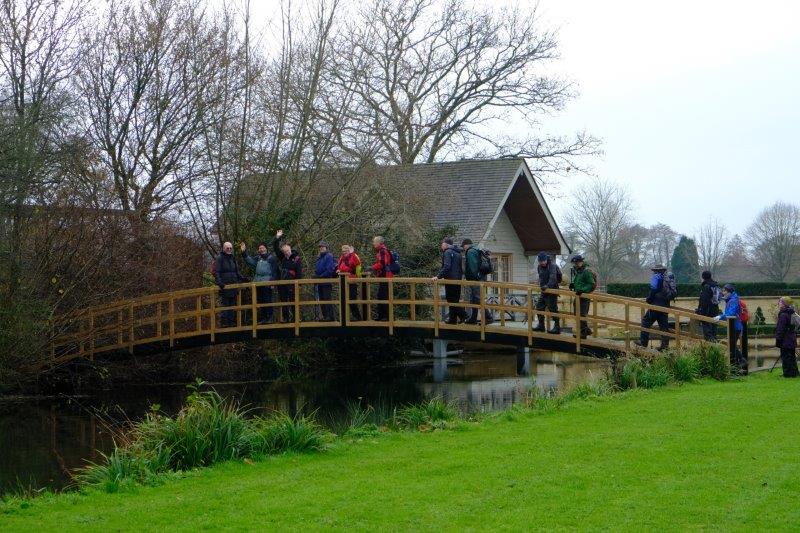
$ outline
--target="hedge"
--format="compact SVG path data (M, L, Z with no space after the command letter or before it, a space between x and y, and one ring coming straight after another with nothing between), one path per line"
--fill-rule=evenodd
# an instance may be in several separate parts
M739 294L746 297L767 296L800 296L800 283L762 282L741 282L733 284ZM649 292L649 283L609 283L606 288L608 294L637 298L646 298ZM685 284L678 284L678 297L698 297L701 285L697 283Z

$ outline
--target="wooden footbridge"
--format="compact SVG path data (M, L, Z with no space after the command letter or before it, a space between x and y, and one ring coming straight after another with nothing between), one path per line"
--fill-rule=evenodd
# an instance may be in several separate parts
M604 357L615 352L630 351L642 328L640 317L649 310L668 312L672 326L667 332L648 328L653 344L665 336L674 348L702 341L698 325L713 320L686 309L653 306L639 300L599 293L577 295L569 290L549 290L559 296L560 305L557 313L541 312L548 320L559 318L566 333L552 334L535 330L535 302L540 288L527 284L433 280L426 278L342 278L336 279L310 279L239 284L225 287L236 291L235 306L220 306L219 287L213 286L152 295L107 304L60 316L54 320L50 354L39 365L56 365L78 358L92 359L103 354L142 354L258 339L372 336L410 337L493 343ZM448 305L442 294L445 285L480 286L480 304L458 303L469 313L477 307L482 318L487 311L495 317L492 323L450 324L443 318ZM291 286L293 295L286 301L278 301L278 291L274 290L275 301L260 304L256 295L260 286L272 287ZM586 319L593 333L587 338L572 335L580 329L575 299L586 299L592 303ZM315 298L315 286L320 283L332 284L332 298L321 302ZM721 322L722 337L731 347L732 321ZM380 321L371 318L379 305L386 305L388 320ZM387 298L379 301L376 297L380 283L388 285ZM333 320L323 321L320 305L329 306ZM273 309L273 320L257 320L266 309ZM367 319L356 321L356 314Z

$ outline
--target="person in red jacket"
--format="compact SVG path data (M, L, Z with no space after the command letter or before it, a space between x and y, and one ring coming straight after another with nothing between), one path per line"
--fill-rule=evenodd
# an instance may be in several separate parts
M386 246L383 236L375 236L372 241L376 254L376 260L371 269L374 277L383 278L392 278L394 274L390 271L391 259L391 253ZM377 305L377 313L374 320L383 321L387 321L389 317L388 312L388 304L385 303ZM388 300L388 283L378 283L377 300Z
M361 265L360 259L351 246L346 244L341 247L342 252L338 260L336 268L337 274L345 274L350 278L357 278L358 267ZM350 319L354 321L361 320L359 305L350 303ZM349 296L350 300L358 300L358 284L349 284Z

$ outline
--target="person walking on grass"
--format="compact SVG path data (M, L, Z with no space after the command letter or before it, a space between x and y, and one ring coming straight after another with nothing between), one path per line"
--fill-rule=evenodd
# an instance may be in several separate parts
M467 286L467 296L470 304L480 305L481 299L481 287L479 283L486 280L486 275L481 273L481 250L478 249L468 237L462 241L462 249L464 250L465 260L464 277L466 280L479 282L478 284ZM465 322L467 324L477 324L480 311L479 307L473 307L470 316ZM491 324L493 321L490 311L485 309L484 324Z
M270 253L265 242L260 243L257 250L258 254L254 256L247 255L245 242L240 242L240 249L241 254L246 263L254 269L254 282L266 282L275 280L278 272L278 268L277 259L274 253ZM273 290L271 286L267 285L260 285L256 287L256 296L258 304L268 304L272 303L273 297ZM273 307L258 308L258 323L263 324L268 323L273 321Z
M792 298L785 296L780 298L778 305L779 309L775 332L776 340L776 345L780 350L781 363L784 377L798 377L798 368L796 355L797 335L798 323L800 319L796 314L793 305Z
M739 344L744 326L741 317L741 310L740 299L737 292L732 284L728 283L723 286L722 293L722 299L726 302L724 311L714 319L718 322L724 319L731 318L735 318L734 327L734 363L741 374L748 374L748 362L743 356L739 348Z
M463 276L462 269L462 264L461 249L453 245L453 239L448 237L442 240L440 247L442 251L441 267L438 275L433 277L433 282L439 279L452 280L461 280ZM466 319L466 314L463 307L455 305L460 302L461 296L461 285L455 284L444 284L446 302L450 303L447 322L449 324L457 324L459 320L463 323Z
M540 252L537 257L538 263L537 271L541 293L536 302L536 310L540 312L547 310L552 313L557 313L558 294L552 293L547 294L548 289L558 289L560 281L560 270L547 252ZM538 324L532 331L546 332L546 321L544 314L537 314ZM559 317L553 317L553 327L547 332L551 334L560 334L560 322Z
M345 274L349 279L354 279L358 277L358 273L361 267L361 262L359 257L355 252L352 246L346 244L341 246L341 253L336 266L336 270L337 274ZM355 321L360 321L361 317L359 305L351 302L350 307L350 320ZM348 283L348 292L350 300L358 300L358 285L354 283Z
M701 274L702 280L698 306L696 310L697 314L708 317L717 317L720 313L720 309L719 304L721 300L722 291L717 282L713 280L711 272L705 271ZM716 329L716 324L709 322L701 322L701 326L704 339L709 342L717 342Z
M329 250L328 242L322 240L319 244L319 254L316 261L315 268L315 277L321 279L334 278L336 269L336 261L333 255ZM332 296L332 283L321 283L316 285L319 301L330 301ZM334 321L334 315L333 305L322 303L320 307L322 321Z
M656 264L651 269L652 273L649 288L649 292L646 302L651 305L663 307L669 307L671 302L676 296L676 287L674 283L674 278L667 276L667 269L661 264ZM649 309L642 318L641 325L642 328L639 341L633 343L639 346L647 348L649 342L650 332L644 330L650 328L654 323L658 323L659 329L663 332L668 332L668 312ZM659 350L662 351L668 348L669 342L669 337L662 335Z
M230 307L236 305L237 293L237 289L230 289L225 286L248 281L241 273L233 253L233 246L231 242L224 242L222 251L218 256L216 260L215 273L215 281L220 290L220 302L223 307ZM230 309L221 312L221 321L222 327L230 327L235 325L235 311Z
M575 292L577 296L584 294L593 292L596 288L596 278L594 274L588 267L582 255L578 254L571 259L573 266L571 270L571 281L569 288ZM575 298L574 305L575 312L579 312L580 316L584 319L588 314L590 304L590 300L585 298ZM587 338L592 332L586 320L581 320L580 325L580 334L581 338ZM579 309L576 309L580 301Z
M298 252L292 249L291 246L284 242L284 233L282 229L278 229L273 244L273 251L277 257L278 271L278 279L283 280L293 280L302 278L302 262ZM292 322L294 319L294 313L293 304L295 297L294 284L282 284L278 286L279 300L285 304L281 306L281 313L283 322Z

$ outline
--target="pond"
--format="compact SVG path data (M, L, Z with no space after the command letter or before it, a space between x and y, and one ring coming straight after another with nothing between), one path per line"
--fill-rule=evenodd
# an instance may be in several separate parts
M571 355L548 352L515 353L481 352L460 354L447 359L411 359L398 366L367 371L333 371L324 376L298 380L279 380L212 384L224 396L234 398L255 410L283 410L290 413L313 412L322 423L329 425L344 418L349 404L378 405L390 408L439 396L464 411L488 411L505 409L521 399L533 386L545 390L555 390L593 375L601 375L608 366L607 361ZM91 396L29 399L0 399L0 493L26 488L59 490L70 484L69 472L91 461L99 461L100 453L112 449L112 428L125 422L142 418L155 403L163 413L173 414L179 409L189 391L183 383L171 385L127 387Z

